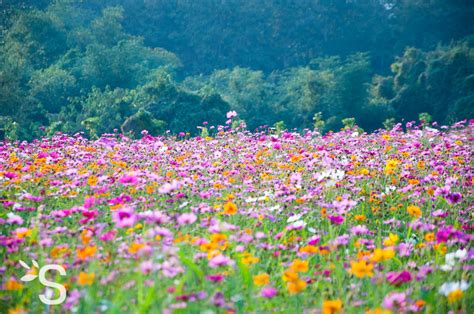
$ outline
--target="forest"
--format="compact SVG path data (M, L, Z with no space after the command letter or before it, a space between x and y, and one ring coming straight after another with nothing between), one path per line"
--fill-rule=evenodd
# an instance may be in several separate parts
M423 119L445 125L474 117L474 6L471 1L447 0L287 1L268 1L209 0L197 1L158 0L137 1L133 0L64 0L14 1L1 1L0 66L0 138L29 140L59 132L71 134L81 132L92 138L105 133L122 132L138 135L146 128L152 135L183 132L193 135L210 132L225 122L225 113L231 110L238 113L237 124L251 131L269 127L300 130L317 128L321 132L336 131L345 125L357 125L366 131L392 127L397 122Z

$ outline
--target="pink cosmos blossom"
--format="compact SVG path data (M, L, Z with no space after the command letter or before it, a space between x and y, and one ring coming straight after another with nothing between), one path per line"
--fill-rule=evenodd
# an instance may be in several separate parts
M135 175L131 174L127 174L129 175L123 175L118 181L124 185L136 185L138 183L138 179Z
M177 220L180 225L182 225L193 224L197 219L196 215L192 213L184 213L180 215Z
M220 254L213 257L209 260L209 267L214 268L218 267L223 266L233 265L234 261L231 259L222 254Z
M262 297L267 298L269 299L275 297L278 292L278 290L272 287L266 287L262 289L261 294Z
M400 272L391 272L387 273L386 277L390 284L397 286L399 286L403 284L403 283L410 282L412 279L411 273L407 271L404 270Z

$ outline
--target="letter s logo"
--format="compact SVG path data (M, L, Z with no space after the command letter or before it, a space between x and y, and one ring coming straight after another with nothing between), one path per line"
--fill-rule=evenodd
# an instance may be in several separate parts
M51 270L55 270L59 272L61 276L66 276L66 271L62 266L58 265L46 265L40 268L39 275L39 280L41 284L48 287L55 288L59 290L59 298L51 300L47 298L44 294L39 295L41 302L47 305L56 305L60 304L64 302L66 298L66 290L64 286L60 284L47 280L45 276L47 271Z

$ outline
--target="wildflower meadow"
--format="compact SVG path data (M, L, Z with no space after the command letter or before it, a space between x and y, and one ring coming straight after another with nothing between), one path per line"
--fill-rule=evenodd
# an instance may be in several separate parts
M474 302L472 283L473 256L473 137L474 123L471 119L445 128L409 124L368 134L349 128L323 135L311 130L300 132L265 130L253 133L228 127L202 136L190 137L184 134L153 137L145 132L136 139L117 133L103 135L95 140L78 135L57 134L28 142L0 141L0 231L1 276L0 313L370 313L472 313ZM38 295L53 299L59 295L58 287L45 285L35 279L43 265L60 265L67 273L63 276L53 270L47 272L46 279L63 286L67 293L65 301L57 305L45 305Z

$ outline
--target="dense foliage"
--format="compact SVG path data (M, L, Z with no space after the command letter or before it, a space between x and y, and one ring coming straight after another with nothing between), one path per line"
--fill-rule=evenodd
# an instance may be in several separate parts
M474 13L474 7L467 1L424 1L412 0L374 1L200 1L65 0L45 1L5 1L1 3L0 92L0 137L29 139L59 131L72 133L83 131L89 137L123 128L135 132L144 125L154 134L170 131L197 133L202 123L219 124L229 108L238 112L250 130L283 121L286 128L313 128L315 115L322 131L337 130L345 118L354 118L357 124L368 131L378 128L385 122L417 119L419 114L425 112L442 124L473 116L474 98L474 57L473 24L468 20Z

